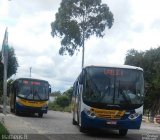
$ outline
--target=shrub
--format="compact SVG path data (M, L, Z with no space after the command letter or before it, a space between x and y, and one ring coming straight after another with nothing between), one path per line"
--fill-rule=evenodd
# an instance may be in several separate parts
M61 107L63 107L63 108L67 106L69 106L69 98L65 95L60 95L62 96L58 96L55 101L55 103Z

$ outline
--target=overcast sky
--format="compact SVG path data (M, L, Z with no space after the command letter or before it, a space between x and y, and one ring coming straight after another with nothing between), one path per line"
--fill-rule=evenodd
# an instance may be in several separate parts
M1 47L6 27L8 27L9 37L9 45L14 47L17 58L18 59L19 67L16 75L11 78L29 77L29 68L32 67L32 78L38 78L46 80L50 82L53 91L59 90L63 91L67 89L72 86L77 77L81 70L81 51L76 53L73 57L67 56L60 56L58 52L60 45L60 38L53 38L51 35L51 28L50 23L55 20L55 14L58 10L61 0L10 0L12 1L4 0L0 0L0 45ZM114 22L113 26L110 30L106 30L104 38L98 38L92 37L86 42L85 47L85 65L92 65L96 64L100 65L115 64L124 64L126 54L128 50L133 48L142 51L158 47L160 44L160 0L103 0L103 3L107 3L110 9L114 16Z

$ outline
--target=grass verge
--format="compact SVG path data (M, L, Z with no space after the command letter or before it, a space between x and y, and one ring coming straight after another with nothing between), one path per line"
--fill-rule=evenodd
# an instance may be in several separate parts
M1 122L0 124L0 136L3 134L9 134L7 130Z
M1 122L0 123L0 140L3 140L3 135L9 135L8 131L7 130ZM12 140L10 139L9 139L7 140Z

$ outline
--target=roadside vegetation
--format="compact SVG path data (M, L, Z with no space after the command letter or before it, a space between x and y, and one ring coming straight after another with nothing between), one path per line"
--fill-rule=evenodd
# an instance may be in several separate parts
M55 100L53 102L49 103L49 109L51 110L58 111L71 112L71 98L73 89L71 88L66 91L62 93L59 91L54 92L50 95L53 96L55 97Z
M18 61L13 47L12 46L8 46L8 66L7 75L7 79L9 79L12 75L16 74L17 70L19 65L18 66ZM3 63L1 63L2 59L2 51L0 51L0 101L2 100L1 97L2 99L3 89L3 72L4 70ZM9 85L12 80L9 80L8 83Z
M9 134L7 130L1 122L0 125L0 138L2 134Z
M129 50L126 56L125 64L130 65L137 66L143 68L144 72L145 85L145 89L144 108L144 113L147 114L150 119L150 121L153 121L155 116L158 114L160 114L160 47L154 49L152 48L148 50L139 52L139 51L133 49Z

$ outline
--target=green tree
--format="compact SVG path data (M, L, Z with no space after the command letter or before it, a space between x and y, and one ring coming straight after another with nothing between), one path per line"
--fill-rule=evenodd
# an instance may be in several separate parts
M160 47L159 47L155 49L151 49L143 52L139 52L135 50L129 50L126 57L125 64L129 64L130 65L142 67L144 71L144 75L146 87L145 106L144 106L146 110L150 110L151 112L151 116L155 117L154 116L155 114L160 113Z
M13 47L9 47L8 52L8 65L7 74L7 78L9 78L14 74L16 74L18 66L18 62L15 54L14 49ZM2 91L3 81L3 72L4 70L3 65L4 64L0 63L0 95L1 95L3 90ZM2 53L0 50L0 61L1 63L2 57L1 58L2 54Z
M75 50L79 50L81 46L82 47L84 52L84 46L85 40L89 39L91 35L95 35L98 37L103 37L104 35L104 31L106 26L110 29L112 26L114 19L113 20L113 15L106 4L102 4L101 0L62 0L60 7L58 10L58 14L57 12L55 16L55 21L51 23L51 26L52 30L51 34L53 37L58 36L62 38L61 43L61 47L59 51L59 54L64 55L66 51L68 52L71 57L74 54Z

